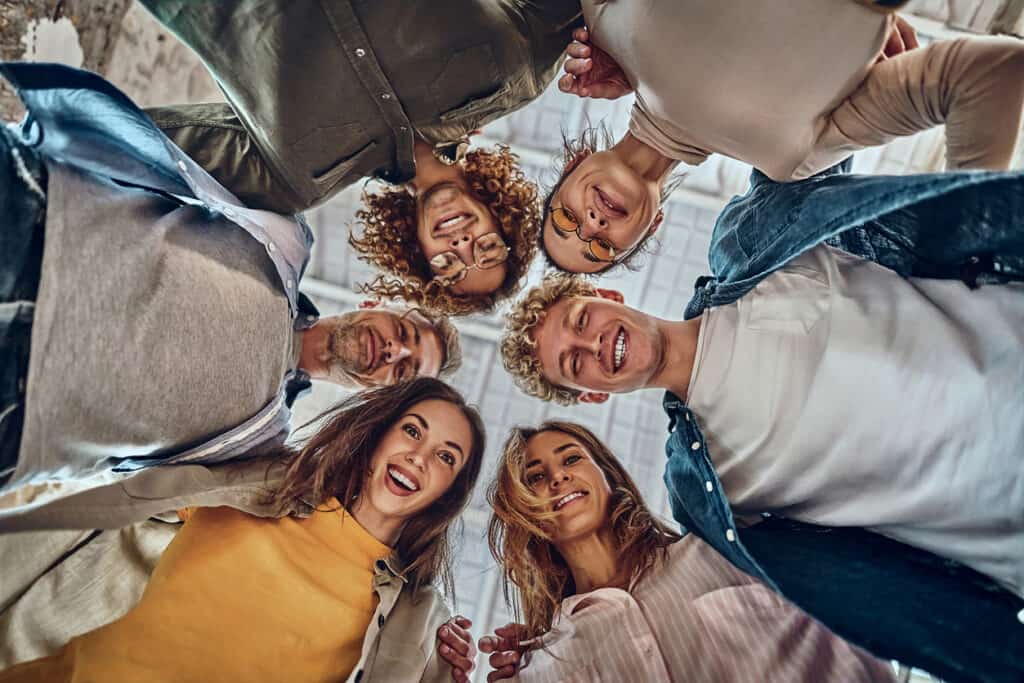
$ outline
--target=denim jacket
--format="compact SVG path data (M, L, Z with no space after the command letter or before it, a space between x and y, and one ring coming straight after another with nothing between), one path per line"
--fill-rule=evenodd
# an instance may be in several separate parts
M310 301L298 292L298 283L307 264L313 239L309 228L302 218L249 209L165 137L146 115L115 87L95 74L55 64L2 63L0 71L14 86L29 112L21 128L22 139L43 156L111 179L122 185L141 188L182 201L198 203L236 225L264 245L289 302L294 328L300 330L314 325L318 314ZM255 447L284 441L291 416L290 405L298 393L310 386L308 374L296 368L282 379L278 395L247 421L209 441L161 459L162 464L197 462L214 463L246 455ZM37 480L0 495L0 515L17 514L63 497L116 481L129 472L155 464L151 458L123 458L112 467L86 476L63 478L58 482Z
M674 517L685 530L695 533L741 569L765 581L845 637L878 654L924 668L952 680L1024 680L1024 611L1017 615L1024 602L983 577L930 554L860 530L840 530L774 519L765 530L773 539L753 553L745 541L759 535L764 522L748 529L738 529L694 413L675 395L667 391L662 405L669 418L665 478ZM700 278L684 316L691 320L709 307L735 302L780 266L824 241L910 276L964 280L968 284L1024 280L1024 172L964 172L894 177L849 175L850 160L801 182L777 183L755 170L747 194L731 199L713 230L709 258L714 276ZM991 600L989 618L1002 625L995 635L962 629L964 618L951 616L951 610ZM797 553L825 540L830 545L810 554L816 570L803 577L795 566ZM858 553L874 547L870 562L854 572L844 554L853 542ZM908 607L907 591L934 586L929 604ZM863 608L873 592L892 594L894 585L902 588L872 611ZM981 620L980 613L971 613L965 621ZM850 587L846 596L835 587L842 585Z

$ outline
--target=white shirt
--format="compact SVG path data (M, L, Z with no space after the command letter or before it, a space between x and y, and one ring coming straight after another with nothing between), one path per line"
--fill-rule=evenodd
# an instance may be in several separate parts
M998 580L1019 595L1024 595L1024 324L1024 285L983 286L973 291L957 280L904 279L884 267L821 245L772 274L736 303L705 312L689 392L689 405L696 415L728 499L739 514L768 512L812 523L867 527L895 539L963 563Z
M691 533L669 548L667 560L656 564L630 591L607 587L564 599L551 629L527 656L516 680L534 683L576 682L657 683L674 681L728 683L813 681L818 682L893 681L892 667L846 642L755 579L737 569Z
M697 165L714 151L750 163L778 181L809 176L843 159L849 152L842 152L835 158L814 151L829 114L862 83L887 38L892 18L852 0L786 0L782 2L723 0L708 2L649 0L583 0L582 5L592 41L615 59L636 91L629 132L665 156Z

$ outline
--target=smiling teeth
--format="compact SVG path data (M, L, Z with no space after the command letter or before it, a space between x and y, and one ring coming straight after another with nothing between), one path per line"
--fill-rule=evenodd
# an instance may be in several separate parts
M555 510L559 509L570 502L585 495L584 493L578 491L569 494L558 500L554 506Z
M614 354L613 358L614 366L614 370L619 370L622 365L626 344L624 331L620 331L617 337L614 349Z
M396 470L392 468L388 468L388 472L390 476L407 488L413 491L418 491L419 487L407 477Z
M465 219L465 215L459 215L442 221L438 226L439 228L444 229L451 227L455 225Z

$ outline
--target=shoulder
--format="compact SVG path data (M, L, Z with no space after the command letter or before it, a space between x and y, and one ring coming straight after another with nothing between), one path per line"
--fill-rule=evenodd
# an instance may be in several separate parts
M417 590L408 585L401 591L392 614L392 618L399 618L413 628L422 627L426 635L433 639L433 633L437 628L451 617L450 607L441 592L434 585L422 586Z

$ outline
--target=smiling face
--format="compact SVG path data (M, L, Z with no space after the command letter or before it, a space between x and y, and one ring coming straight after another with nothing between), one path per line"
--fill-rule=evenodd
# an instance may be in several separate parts
M562 298L547 308L544 318L532 334L544 377L555 385L586 392L625 393L650 386L664 364L666 344L654 318L609 298L603 296Z
M340 375L335 381L346 384L342 379L346 376L355 377L366 386L379 386L390 385L420 376L436 377L444 360L444 344L434 327L419 311L412 310L402 313L387 309L373 309L356 311L333 317L321 319L317 324L330 326L323 362L328 370L328 376Z
M554 263L563 270L576 273L594 273L607 269L611 264L596 257L586 240L599 239L614 250L616 261L620 261L632 254L643 239L654 232L660 223L660 187L658 182L646 180L623 162L619 156L609 151L591 153L565 176L550 200L546 220L542 227L542 247ZM550 209L566 208L575 218L579 226L579 233L560 230L555 227Z
M533 494L548 500L547 509L555 513L552 541L557 544L580 540L584 536L596 534L610 525L609 502L612 492L603 472L585 445L574 436L558 431L539 431L526 442L524 480Z
M416 403L385 431L373 453L369 472L359 497L354 513L364 526L394 530L438 500L451 486L473 451L473 438L470 423L459 408L444 400L432 399Z
M499 233L497 221L484 204L472 196L463 181L445 181L429 187L417 197L417 238L428 263L439 254L450 252L468 267L477 265L477 259L474 253L474 244L481 236ZM506 276L508 266L504 263L493 264L496 254L482 253L477 245L477 254L483 260L479 265L488 267L471 267L465 278L449 286L453 293L466 295L485 294L495 291L501 286ZM505 248L494 244L492 250Z

